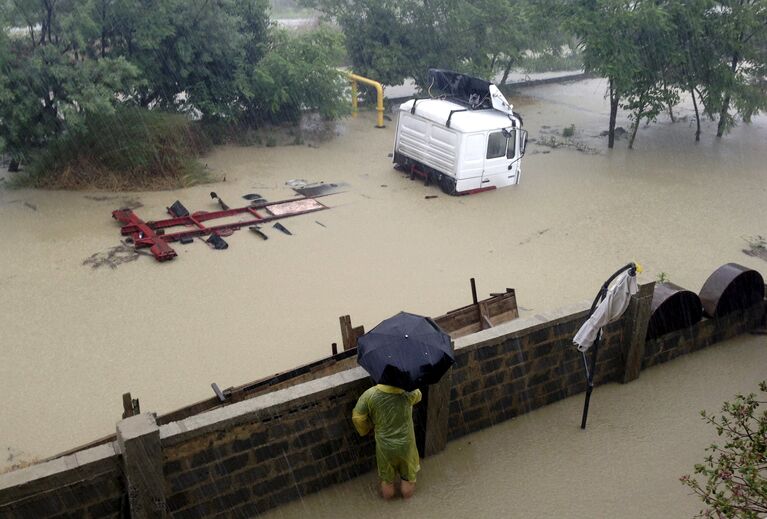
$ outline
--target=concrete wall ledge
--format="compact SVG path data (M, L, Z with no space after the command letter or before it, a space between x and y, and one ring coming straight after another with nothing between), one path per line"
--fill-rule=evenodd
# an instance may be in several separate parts
M0 475L0 502L18 500L40 491L49 489L53 486L62 486L93 477L115 470L118 466L119 454L116 442L101 445L63 457L11 471Z
M231 426L235 426L275 415L288 408L316 402L323 392L345 392L346 386L369 377L362 367L358 367L259 396L209 411L175 422L160 426L160 438L164 445L171 445L180 441L184 441L194 436L221 429L222 421Z

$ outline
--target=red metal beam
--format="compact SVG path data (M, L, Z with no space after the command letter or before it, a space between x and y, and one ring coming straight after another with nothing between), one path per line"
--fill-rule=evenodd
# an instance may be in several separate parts
M293 216L324 210L328 207L318 202L319 207L278 215L266 216L260 215L257 210L286 203L313 200L318 197L303 197L263 203L239 208L208 212L197 212L187 216L170 218L162 220L145 222L129 209L114 210L111 216L122 223L121 234L125 236L131 236L135 248L141 248L148 247L158 261L168 261L178 254L167 244L184 238L202 236L215 233L222 234L227 231L235 231L247 226L255 225ZM242 214L250 215L254 218L243 221L210 226L206 226L203 222L235 216ZM165 234L163 230L173 227L187 227L188 229L172 233Z

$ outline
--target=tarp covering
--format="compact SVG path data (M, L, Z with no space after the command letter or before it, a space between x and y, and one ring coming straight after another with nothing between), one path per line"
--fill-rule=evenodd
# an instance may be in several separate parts
M436 89L446 95L468 104L475 108L492 108L490 89L491 82L456 72L442 69L429 69L428 73L429 83L429 89L433 94Z

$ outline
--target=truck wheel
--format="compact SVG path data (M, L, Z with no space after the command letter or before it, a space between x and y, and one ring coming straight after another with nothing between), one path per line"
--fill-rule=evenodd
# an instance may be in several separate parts
M456 181L452 178L446 175L442 175L439 180L439 184L443 192L449 195L456 195Z

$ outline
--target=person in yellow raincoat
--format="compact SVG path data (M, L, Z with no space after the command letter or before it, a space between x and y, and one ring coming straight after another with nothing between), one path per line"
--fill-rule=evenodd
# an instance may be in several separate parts
M398 475L401 480L401 493L404 498L410 498L415 491L416 475L420 469L419 458L415 438L412 409L422 398L420 389L410 392L392 386L379 384L364 392L360 397L353 411L352 418L355 427L360 436L365 436L373 430L375 434L378 474L381 484L381 496L388 500L395 495L395 480Z

